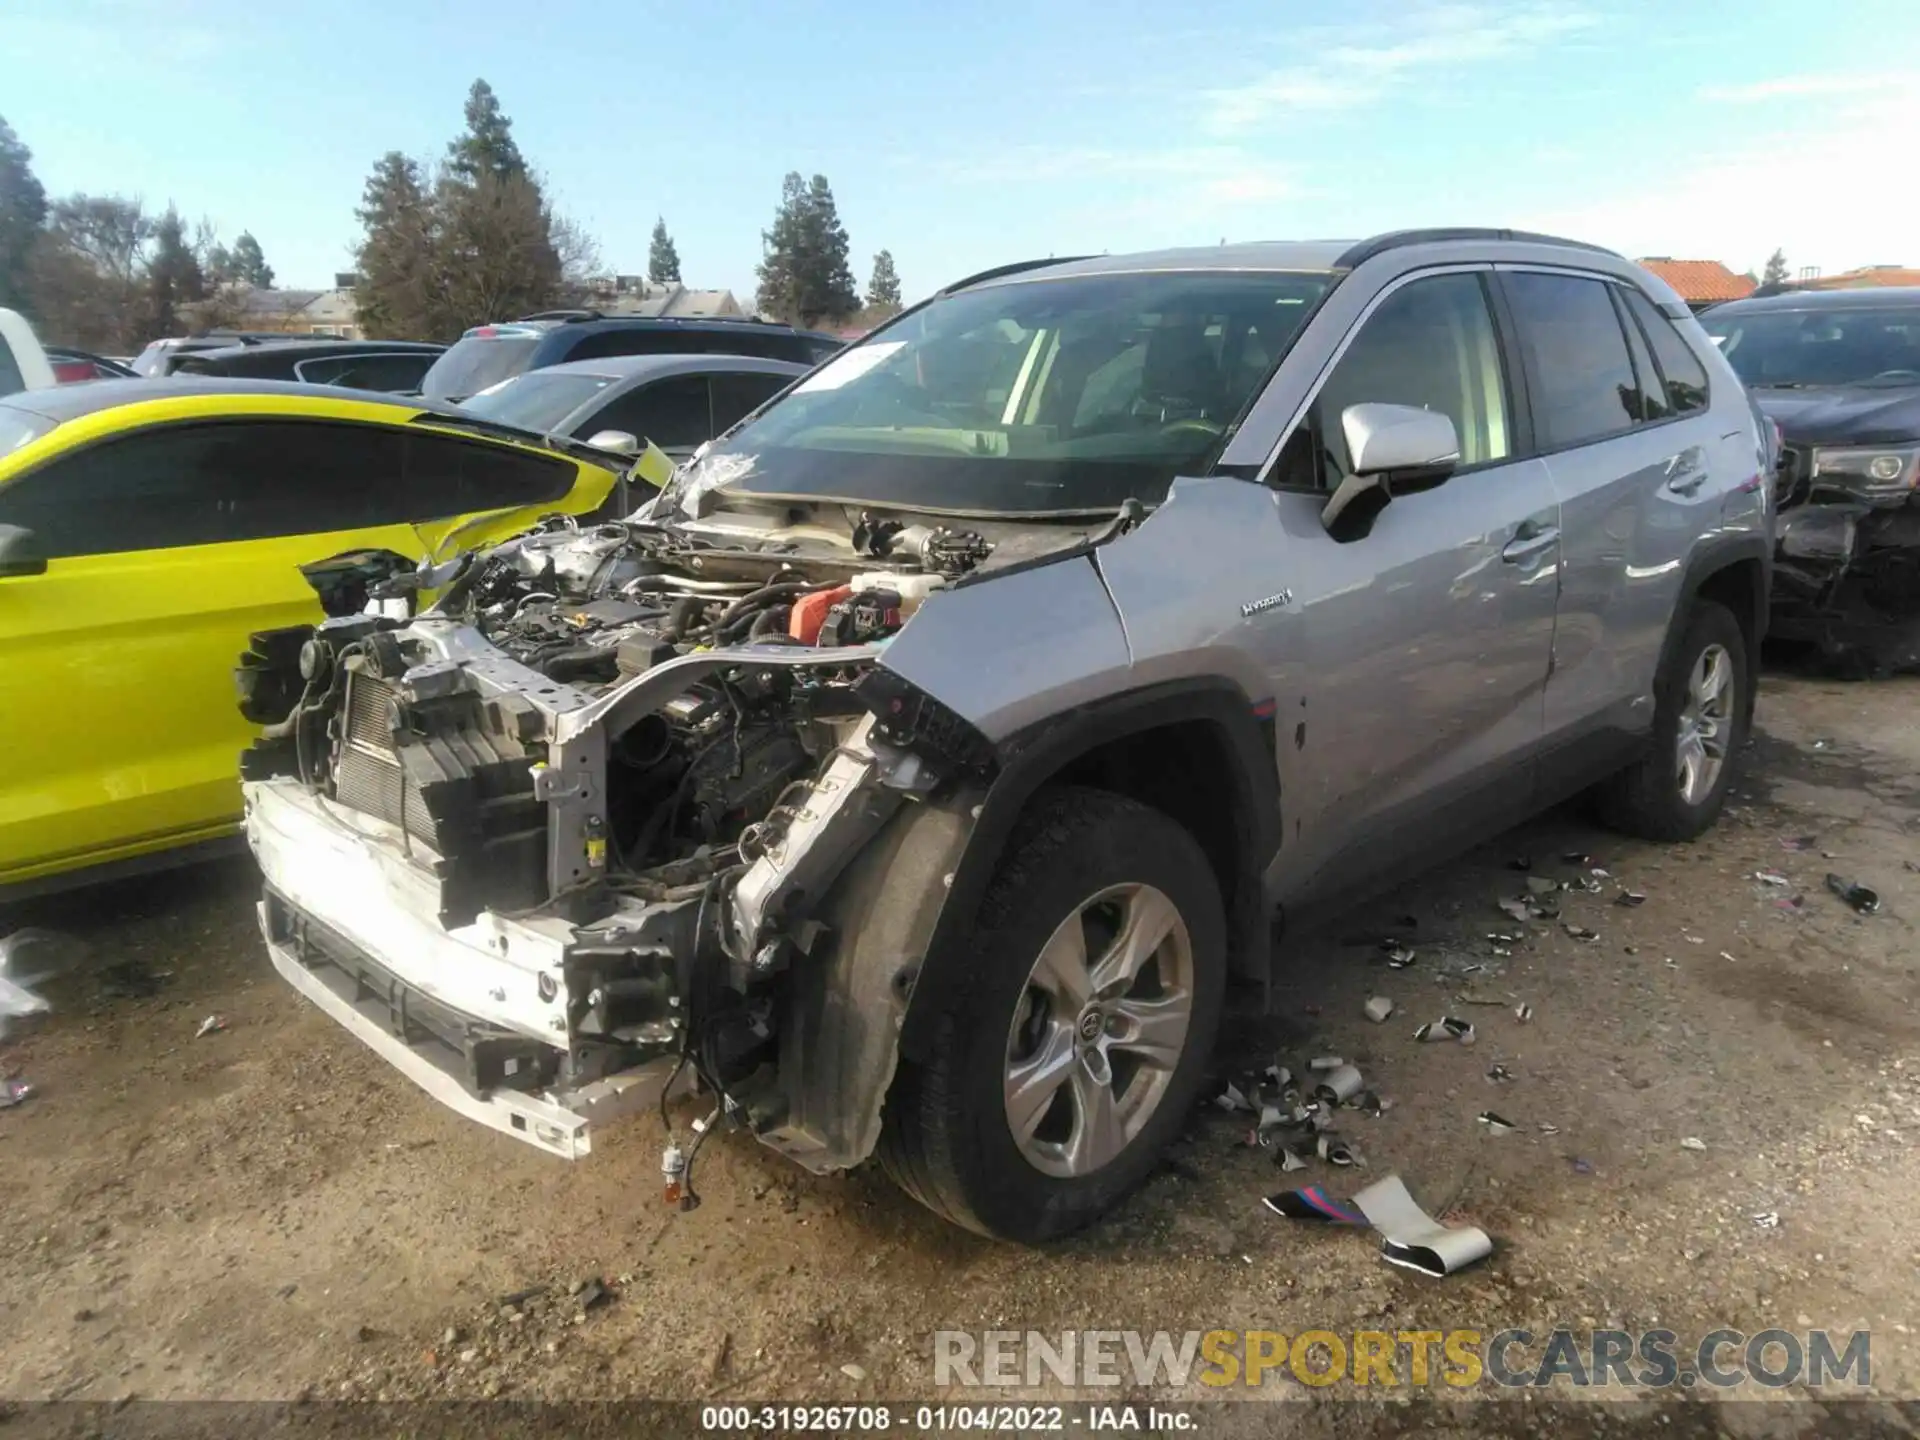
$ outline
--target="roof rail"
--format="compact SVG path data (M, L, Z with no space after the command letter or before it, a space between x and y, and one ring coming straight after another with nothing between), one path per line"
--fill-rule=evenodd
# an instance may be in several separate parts
M965 277L944 287L937 294L945 296L977 284L1057 264L1067 264L1093 257L1085 256L1051 256L1044 259L1034 259L1001 265Z
M1503 241L1564 247L1621 258L1614 251L1585 242L1531 232L1499 228L1475 227L1439 227L1388 232L1357 243L1344 252L1333 262L1336 269L1353 269L1366 261L1391 250L1414 245L1458 241Z
M519 317L515 323L548 320L563 321L571 323L597 320L605 318L600 311L589 309L556 309Z

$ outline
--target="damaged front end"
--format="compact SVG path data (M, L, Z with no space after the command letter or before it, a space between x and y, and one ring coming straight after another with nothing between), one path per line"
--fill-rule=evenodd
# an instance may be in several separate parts
M1819 488L1817 479L1799 476L1777 521L1771 636L1782 640L1813 645L1828 660L1884 674L1920 667L1920 510L1909 489L1890 494L1868 493L1859 488ZM1805 464L1802 452L1786 451L1783 468Z
M432 611L412 620L361 613L255 636L238 672L243 710L264 732L242 761L249 839L266 879L260 917L275 967L292 985L439 1099L472 1118L571 1159L587 1152L593 1123L658 1103L668 1086L697 1077L764 1142L817 1171L855 1165L872 1150L914 969L996 759L978 731L883 665L888 642L927 597L976 575L1002 538L920 522L849 514L844 524L791 525L756 536L634 521L582 531L559 521L463 561Z

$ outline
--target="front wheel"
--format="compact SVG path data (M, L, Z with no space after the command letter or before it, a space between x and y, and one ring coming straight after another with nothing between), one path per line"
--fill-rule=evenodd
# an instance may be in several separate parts
M1668 841L1692 840L1712 826L1723 809L1735 761L1751 727L1751 687L1746 640L1734 615L1718 602L1695 600L1682 635L1658 681L1652 741L1646 756L1605 784L1599 792L1601 818L1611 827L1641 838Z
M1042 797L1011 843L965 942L928 963L961 966L923 1064L903 1059L888 1099L881 1158L890 1175L918 1200L957 1223L991 1236L1032 1243L1065 1233L1094 1219L1143 1178L1194 1102L1219 1019L1225 976L1225 920L1220 890L1205 855L1190 833L1162 813L1110 792L1062 789Z

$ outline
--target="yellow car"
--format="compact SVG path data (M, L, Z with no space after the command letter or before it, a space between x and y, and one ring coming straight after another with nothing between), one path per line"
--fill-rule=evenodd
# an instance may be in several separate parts
M140 868L179 848L232 836L242 815L236 757L254 736L235 710L233 667L251 632L320 621L323 605L301 567L354 551L389 552L411 563L499 540L556 511L589 515L615 491L619 458L505 429L447 407L360 392L242 381L148 379L30 391L0 399L0 900L17 898L91 867ZM662 459L653 451L636 468L655 484Z

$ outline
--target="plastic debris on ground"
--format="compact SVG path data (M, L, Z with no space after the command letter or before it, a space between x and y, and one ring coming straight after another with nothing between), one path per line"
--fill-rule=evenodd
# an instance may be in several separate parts
M1366 1018L1375 1023L1385 1022L1394 1012L1394 1003L1389 997L1375 996L1368 999L1363 1007Z
M1537 876L1529 876L1526 881L1527 890L1532 895L1542 897L1554 894L1561 889L1561 882L1547 877Z
M1531 908L1525 900L1514 899L1497 901L1497 906L1503 914L1517 921L1524 922L1531 917Z
M0 973L0 1020L12 1018L21 1019L50 1013L51 1007L44 997Z
M1780 1227L1780 1217L1777 1212L1767 1211L1754 1213L1750 1217L1756 1227L1764 1229L1774 1229Z
M1464 1046L1473 1044L1476 1037L1474 1026L1469 1022L1451 1016L1423 1024L1414 1033L1414 1040L1422 1042L1456 1041Z
M1630 890L1623 890L1615 899L1613 903L1618 906L1625 907L1636 907L1645 903L1647 896L1643 893Z
M1311 1058L1308 1063L1308 1069L1313 1072L1319 1073L1337 1070L1348 1064L1343 1057L1334 1055Z
M1361 1072L1353 1065L1342 1065L1336 1069L1324 1073L1320 1082L1315 1088L1314 1096L1317 1101L1328 1104L1342 1104L1360 1093L1365 1084Z
M223 1032L228 1028L226 1020L218 1014L213 1014L205 1017L196 1030L194 1038L203 1038L212 1034Z
M1753 879L1769 887L1785 887L1791 884L1790 878L1782 872L1769 869L1763 869L1753 872Z
M1588 943L1595 943L1601 938L1598 932L1571 922L1565 922L1562 928L1567 935L1576 940Z
M1509 1067L1503 1064L1494 1064L1487 1072L1487 1080L1497 1083L1510 1083L1515 1079L1515 1075Z
M0 1083L0 1109L9 1109L18 1106L34 1096L37 1088L29 1082L21 1080L8 1080Z
M1529 1023L1534 1017L1534 1007L1530 1004L1524 1002L1516 1006L1514 1013L1516 1020L1520 1023Z
M1707 1148L1704 1142L1697 1137L1684 1137L1679 1143L1681 1148L1691 1151L1703 1151Z
M1490 1110L1481 1112L1476 1118L1479 1123L1486 1127L1490 1134L1501 1135L1511 1133L1518 1128L1513 1122Z
M1797 852L1805 852L1815 849L1818 845L1818 835L1805 835L1797 837L1783 837L1779 842L1784 849Z
M1419 1207L1397 1175L1391 1175L1359 1191L1349 1203L1333 1199L1316 1186L1264 1197L1266 1207L1289 1219L1309 1220L1343 1226L1370 1226L1381 1238L1381 1256L1389 1263L1437 1278L1447 1276L1492 1254L1492 1239L1476 1227L1447 1228Z
M1878 912L1882 903L1876 891L1832 873L1825 877L1826 887L1859 914L1870 915Z
M1407 968L1415 962L1416 952L1410 947L1395 943L1391 943L1383 947L1386 954L1389 968L1398 970Z

